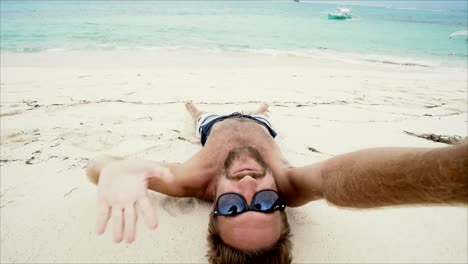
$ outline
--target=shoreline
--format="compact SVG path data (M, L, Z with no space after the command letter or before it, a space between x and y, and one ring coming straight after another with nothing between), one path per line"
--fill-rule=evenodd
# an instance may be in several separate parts
M54 49L36 52L23 52L1 51L2 60L1 66L52 66L45 61L50 58L56 61L61 57L66 58L61 64L65 66L68 60L76 61L84 58L91 59L98 64L101 62L112 60L118 60L117 56L122 56L133 65L149 67L155 64L147 61L151 59L155 60L162 56L186 57L181 63L189 62L194 59L197 60L201 57L208 56L214 58L231 58L236 59L252 58L270 60L287 58L307 61L308 60L320 60L321 63L343 63L377 65L389 65L398 67L421 68L433 68L468 69L468 63L462 59L438 60L434 58L410 58L388 55L365 54L330 51L326 49L317 49L304 51L269 49L258 50L244 49L239 50L235 49L231 50L188 48L149 48L145 49L125 49L103 50L70 50Z

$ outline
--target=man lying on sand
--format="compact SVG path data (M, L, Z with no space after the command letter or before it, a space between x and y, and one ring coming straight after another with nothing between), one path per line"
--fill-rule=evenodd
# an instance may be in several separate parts
M200 112L190 101L185 106L195 120L196 130L204 147L185 163L162 163L153 161L125 159L108 156L97 157L87 165L87 175L93 183L98 184L99 208L97 231L100 235L105 231L107 223L112 216L114 240L131 242L135 239L136 205L140 207L150 228L156 228L157 224L153 209L148 196L149 189L174 197L194 197L213 202L208 231L209 248L208 255L210 263L290 263L292 259L289 224L284 210L285 206L298 206L322 198L338 206L362 208L408 204L466 204L468 200L468 144L442 148L380 148L363 150L334 157L324 161L302 167L292 167L284 158L274 140L276 133L267 117L268 105L262 104L258 110L248 115L237 113L226 116Z

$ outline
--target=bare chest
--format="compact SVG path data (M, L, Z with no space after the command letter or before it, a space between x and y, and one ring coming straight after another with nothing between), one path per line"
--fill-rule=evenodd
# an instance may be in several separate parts
M265 127L252 120L243 118L234 118L225 120L214 125L206 145L210 149L212 148L217 154L225 158L225 157L232 149L240 147L249 146L256 148L261 154L266 155L271 151L276 148L276 143Z

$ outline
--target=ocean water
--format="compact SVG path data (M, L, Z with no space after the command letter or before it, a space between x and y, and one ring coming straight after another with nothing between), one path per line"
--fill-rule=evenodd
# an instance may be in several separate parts
M427 60L445 63L452 62L466 64L468 59L468 43L466 35L450 38L450 34L456 31L467 30L467 11L436 10L438 11L395 9L380 7L350 6L354 18L346 21L328 20L326 11L336 9L338 5L320 4L311 2L275 1L7 1L1 0L1 43L0 48L2 52L37 52L49 50L101 50L175 48L226 50L275 53L280 52L292 52L302 54L321 52L331 52L371 56L382 58L390 57L408 60Z

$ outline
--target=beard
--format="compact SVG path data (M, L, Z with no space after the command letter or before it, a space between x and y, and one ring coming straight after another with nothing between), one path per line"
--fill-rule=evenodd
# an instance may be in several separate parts
M248 175L254 178L262 177L265 176L266 172L269 168L265 161L257 149L249 146L244 146L246 147L235 148L230 151L226 157L220 177L224 176L229 179L240 179ZM233 164L236 160L243 157L247 157L251 158L257 162L260 167L260 171L254 172L237 173L235 176L229 173L229 170Z

